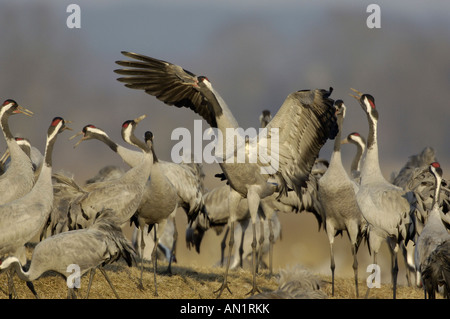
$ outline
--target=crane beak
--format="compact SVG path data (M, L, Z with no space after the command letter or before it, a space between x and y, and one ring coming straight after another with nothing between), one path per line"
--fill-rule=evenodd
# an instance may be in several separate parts
M352 97L358 100L359 101L362 95L363 94L359 91L353 88L350 89L357 94L357 96L352 94L348 94Z
M349 142L348 138L343 139L341 140L341 144L348 144Z
M9 149L7 149L0 159L0 162L3 166L10 155Z
M17 113L21 113L23 114L31 117L34 113L32 111L25 108L21 106L18 106L16 111L13 113L19 114Z
M146 116L145 114L143 115L142 115L139 117L133 120L135 123L138 123L147 117Z
M63 126L62 131L66 130L70 130L73 131L73 129L65 125L68 124L72 123L73 122L69 120L65 120L64 123L64 128Z
M77 133L69 138L69 140L71 140L80 135L83 135L83 136L74 146L75 149L82 141L87 140L86 136L85 138L83 131L81 131Z

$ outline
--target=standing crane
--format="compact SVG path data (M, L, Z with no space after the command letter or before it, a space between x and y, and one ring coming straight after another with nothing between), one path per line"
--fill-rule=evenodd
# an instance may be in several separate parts
M178 207L183 207L188 217L189 222L197 215L203 205L203 201L201 196L202 178L198 172L186 164L177 164L160 160L156 156L153 146L153 135L148 135L149 141L152 145L153 163L151 178L147 181L142 200L136 210L136 215L132 218L141 231L140 240L140 255L142 259L145 246L144 233L143 231L146 225L150 225L149 232L154 224L159 224L157 231L157 238L152 253L152 260L154 264L155 288L155 294L157 294L156 281L156 249L158 245L158 241L164 230L168 218L173 218ZM103 142L119 155L132 168L142 155L138 153L120 146L109 138L105 132L93 125L86 125L80 133L84 135L81 140L97 139ZM171 255L173 255L176 242L177 232L174 224L174 237L173 244L171 248ZM141 276L140 287L142 288L143 261L141 259ZM169 270L170 271L171 260L169 260Z
M146 183L150 175L153 163L153 157L151 148L147 144L135 137L134 132L137 125L146 116L142 116L132 120L127 120L122 125L122 136L132 145L141 149L143 156L141 156L139 164L130 169L118 179L90 184L83 187L77 185L74 181L63 176L56 176L59 181L73 187L74 196L68 206L68 215L71 222L70 229L81 228L86 228L94 219L98 211L108 208L114 211L118 216L119 224L122 225L128 222L135 212L141 201L144 193Z
M413 239L414 227L413 219L410 215L414 213L414 209L406 197L406 191L388 182L382 175L379 163L377 136L378 111L375 106L375 101L373 96L353 90L357 95L350 95L358 100L363 110L367 116L369 127L366 156L361 172L361 183L358 191L356 195L357 202L362 214L369 224L369 246L374 255L374 264L377 264L377 255L382 242L390 238L388 242L391 253L391 270L393 286L393 298L396 299L396 292L398 267L397 255L400 241L405 240L406 245L410 239Z
M24 114L30 116L34 113L18 105L16 101L9 99L4 102L0 108L0 125L6 141L11 160L11 162L5 173L0 176L0 191L2 195L0 197L0 205L10 202L23 196L31 190L34 184L34 174L31 161L29 157L24 152L17 143L10 130L8 120L11 115L18 114Z
M291 188L299 194L308 179L309 174L321 148L329 138L334 138L337 132L336 121L333 109L333 100L329 98L333 89L302 90L289 94L278 112L266 128L263 135L259 134L257 145L269 150L268 144L272 145L272 135L278 132L279 142L270 154L256 154L257 163L239 163L238 156L246 147L245 139L239 132L239 125L228 106L205 76L197 76L191 72L171 63L131 52L121 52L126 56L136 61L115 61L119 65L127 68L114 71L127 77L118 78L119 82L124 82L126 87L143 90L169 105L189 108L201 116L213 128L218 128L215 132L219 135L216 140L221 147L215 149L215 155L232 189L229 199L230 219L230 242L228 255L231 256L233 245L235 216L234 212L242 198L247 198L252 224L253 236L252 247L253 251L252 288L249 293L253 294L259 290L256 284L256 218L261 198L271 195L278 189L282 193L286 193ZM225 288L229 289L227 280L230 258L228 258L225 274L217 298L221 295ZM275 179L275 186L268 178ZM280 155L277 160L275 154Z
M118 223L117 214L109 209L105 209L97 214L94 223L87 228L65 232L51 236L38 243L33 252L30 265L28 271L24 271L19 261L16 257L9 257L2 261L0 265L0 271L13 267L21 280L28 282L36 280L49 271L54 271L58 273L67 281L69 275L74 276L72 266L79 266L79 279L91 269L91 274L87 294L88 297L95 268L98 268L105 277L112 290L117 298L119 297L112 284L103 267L104 265L109 264L123 257L130 267L135 254L134 249L129 242L124 236ZM76 298L75 289L77 285L68 285L68 293L67 298Z
M424 227L417 241L417 252L419 263L419 270L421 274L425 293L425 298L428 293L428 298L435 299L435 295L439 290L439 286L443 287L443 294L445 298L450 299L450 235L443 223L441 217L441 210L439 206L440 198L440 191L442 179L442 169L438 162L433 162L428 168L435 177L435 191L433 204Z
M60 117L55 117L48 128L44 159L39 177L31 190L24 196L15 200L0 206L0 257L18 254L19 250L23 249L24 245L31 240L34 236L38 234L46 222L50 213L53 203L53 191L51 178L52 170L52 152L58 134L69 128L65 125L65 121ZM31 284L27 284L31 291L36 295L35 291ZM12 290L12 281L10 281L10 293Z
M171 248L174 243L173 238L175 227L173 220L169 219L167 223L163 234L159 241L158 259L165 259L168 263L173 257L176 261L175 252L172 257ZM98 171L96 175L88 179L85 183L89 184L101 181L105 181L115 179L121 177L126 171L121 167L113 165L106 165ZM152 234L148 233L148 228L147 225L144 229L144 240L146 244L143 253L140 257L151 261L151 255L154 244ZM140 229L134 227L131 241L134 248L138 251L140 251L140 239ZM151 245L147 244L151 241Z
M191 245L195 247L197 252L200 253L200 245L205 231L212 225L218 234L222 233L223 225L226 224L226 230L221 245L221 256L220 265L224 266L224 251L226 247L226 242L229 232L229 219L230 215L228 205L228 197L231 190L228 181L226 186L218 187L208 192L203 195L203 210L206 215L206 219L199 215L194 222L189 225L186 230L186 238L187 246L190 250ZM263 252L269 251L269 263L270 273L272 273L272 247L275 241L280 235L281 230L279 221L276 213L267 211L263 213L259 206L258 222L260 223L258 249L259 250L257 268L260 264ZM248 227L250 219L248 208L248 203L245 199L241 199L236 214L238 223L235 232L235 237L234 242L238 244L239 249L235 249L230 267L233 269L239 265L242 269L244 259L253 252L246 249L250 246L251 237L245 237L245 233ZM265 128L272 118L270 110L263 110L261 115L259 116L260 128ZM268 232L269 234L269 241L267 246L263 235ZM226 180L225 174L217 174L214 176ZM269 206L266 210L271 209ZM265 215L265 218L260 217Z
M420 153L410 156L408 160L397 175L391 174L391 183L400 187L407 191L414 191L416 204L415 205L420 213L421 214L415 216L415 224L416 234L420 233L423 227L423 219L426 218L426 212L430 210L432 206L432 196L434 192L434 182L432 187L428 187L419 182L421 179L421 174L418 172L429 172L428 168L430 164L437 161L434 149L431 147L425 147ZM406 276L409 287L411 283L410 273L416 273L416 283L418 282L420 275L417 271L414 261L414 255L415 245L409 244L407 247L404 242L400 242L400 247L406 268ZM415 185L414 189L410 189L411 185ZM429 176L429 178L434 180L434 176ZM428 175L432 175L430 172Z
M330 267L332 274L332 296L334 296L334 276L335 266L333 245L335 236L345 231L347 231L351 244L351 249L353 260L354 279L356 292L356 296L359 297L358 284L358 271L357 252L362 239L366 237L366 233L367 225L356 201L356 193L359 186L348 175L342 163L341 154L341 134L346 111L346 108L342 100L337 100L335 103L339 131L334 142L334 147L329 166L325 173L319 180L318 195L325 214L325 229L328 237L330 248Z

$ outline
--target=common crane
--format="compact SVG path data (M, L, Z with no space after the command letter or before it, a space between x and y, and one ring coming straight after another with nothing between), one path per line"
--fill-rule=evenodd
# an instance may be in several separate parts
M367 225L357 203L356 194L358 187L354 180L349 177L342 163L341 154L341 134L346 111L346 108L342 100L337 100L335 104L339 130L334 142L334 147L329 166L325 173L319 180L318 195L325 214L325 227L330 247L330 267L332 274L332 294L334 297L334 278L335 266L333 245L335 236L346 230L351 243L351 251L353 259L354 282L355 284L356 296L359 297L358 282L358 267L357 254L360 243L366 236Z
M118 222L117 215L109 209L105 209L98 214L93 224L85 229L74 230L65 232L51 236L38 243L34 249L28 271L24 271L19 261L16 257L9 257L2 261L0 265L0 272L13 266L16 271L20 279L29 282L36 280L49 271L54 271L61 275L66 281L69 276L73 274L73 265L79 266L79 278L75 278L76 281L87 272L91 270L91 276L88 288L87 295L88 296L93 276L93 272L97 267L105 277L114 293L117 298L119 297L105 271L102 267L115 261L123 257L130 267L136 253L129 242L124 236ZM77 288L74 282L72 286L68 285L68 298L76 298L74 288Z
M152 145L153 164L151 178L147 181L143 197L134 215L133 219L137 226L141 229L140 244L140 253L142 260L145 247L144 232L145 225L149 225L148 232L154 224L159 224L157 230L157 240L152 252L152 257L154 265L155 287L155 294L157 294L156 281L156 257L156 249L158 245L158 238L160 238L169 217L174 215L178 207L183 207L188 217L189 222L197 215L201 208L203 203L201 192L203 180L197 170L186 164L177 164L159 160L157 157L153 147L153 135L148 135L149 141ZM120 155L125 162L132 167L140 159L141 154L135 152L119 146L109 138L107 134L100 129L92 125L86 125L81 132L83 136L81 140L97 139L103 142ZM174 227L174 238L172 247L169 247L173 256L177 237L176 227ZM141 261L141 276L140 287L142 288L143 261ZM169 260L169 270L170 271L171 260Z
M52 171L52 152L58 134L69 128L65 125L65 121L60 117L55 117L52 121L48 129L44 157L44 161L38 179L31 190L24 196L0 206L0 257L12 255L16 255L23 249L24 245L37 235L44 226L50 213L53 203L53 193L51 177ZM31 284L27 284L31 291L37 296ZM12 291L12 282L10 281L9 289Z
M423 229L417 240L417 251L419 262L419 268L424 286L425 296L428 294L428 298L435 299L435 294L439 291L439 286L443 286L443 294L445 298L450 299L450 235L443 223L441 217L441 210L439 206L440 189L442 178L442 169L439 163L435 162L428 167L436 179L435 194L432 208L429 212L427 220Z
M30 158L25 154L16 141L10 130L8 120L11 115L18 114L24 114L30 116L34 113L18 105L16 101L9 99L4 101L0 109L0 125L6 141L11 160L9 167L4 174L0 175L0 191L2 195L0 197L0 205L5 204L21 197L28 193L32 188L34 184L34 174Z
M414 213L414 209L406 197L406 191L388 182L383 176L379 165L377 135L378 111L375 106L375 101L373 96L353 90L357 95L350 95L358 100L364 112L366 113L369 126L369 131L367 141L367 150L365 160L361 172L361 183L358 191L356 195L357 202L362 214L369 224L369 246L373 253L375 265L377 262L377 255L382 242L390 237L389 246L391 253L391 268L393 287L393 298L396 299L396 292L398 268L397 255L400 241L405 240L405 244L412 239L415 231L414 227L412 214ZM366 296L370 292L368 288Z
M307 180L315 160L321 148L329 138L333 139L337 133L336 120L333 109L333 100L329 98L331 91L320 89L299 91L289 94L278 112L268 125L263 134L259 134L256 144L270 151L256 156L258 163L239 163L236 153L241 153L246 147L245 139L237 132L239 126L231 111L207 78L203 76L197 76L181 67L165 61L130 52L122 52L125 56L139 61L116 61L117 64L128 68L115 70L118 74L127 76L117 79L130 88L143 90L169 105L189 108L198 114L213 128L217 128L217 141L222 147L221 151L217 147L215 155L232 189L229 199L230 219L230 242L228 255L231 256L236 218L234 212L242 198L247 198L253 228L252 255L253 264L252 275L253 279L250 294L257 292L256 277L256 218L261 198L271 195L277 190L284 194L290 189L295 190L299 195ZM229 257L222 284L218 291L218 298L226 287L229 291L228 280ZM272 149L272 136L278 132L279 144L273 141L276 146ZM268 181L270 176L276 185ZM224 147L230 144L234 147ZM279 161L275 159L277 153Z

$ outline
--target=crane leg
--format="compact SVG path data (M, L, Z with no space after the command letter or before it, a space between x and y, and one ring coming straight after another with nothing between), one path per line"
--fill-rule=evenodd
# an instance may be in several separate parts
M103 267L100 266L99 269L104 276L112 290L115 295L117 299L121 299L120 298L115 289L113 285L106 272L103 268Z
M87 291L86 298L84 299L88 299L89 297L90 290L91 286L94 276L95 272L95 268L93 268L90 270L90 274L89 281Z
M239 203L242 198L240 194L233 190L231 190L228 200L229 213L230 217L230 234L229 245L228 258L223 281L221 287L213 293L218 293L217 298L221 298L220 297L222 293L225 288L231 293L231 291L228 286L227 278L231 260L232 251L234 244L234 226L237 219L236 213Z
M391 253L391 263L392 273L393 293L393 299L396 299L397 278L398 274L398 261L397 257L398 249L398 245L396 245L396 246L392 252Z
M227 226L224 236L221 242L221 266L225 265L224 264L224 257L226 245L226 241L230 228L230 226Z
M335 289L334 288L334 277L335 269L334 252L333 248L335 233L336 235L336 231L334 227L330 221L326 225L326 232L328 237L330 249L330 267L332 275L332 296L334 296Z
M31 281L27 281L26 283L27 287L28 287L35 297L36 299L40 299L40 298L36 291L32 282Z
M268 219L269 231L269 277L272 277L273 273L273 255L274 237L272 221L271 219Z
M258 256L256 266L256 272L257 274L262 261L262 251L264 240L264 222L262 218L260 218L260 232L259 245Z
M373 253L374 254L373 257L374 255L373 260L374 260L373 262L376 266L377 262L377 258L378 250L374 250ZM365 295L365 299L368 299L370 290L370 288L368 287Z
M257 243L256 236L256 219L260 202L260 198L258 193L250 187L247 194L248 205L252 222L253 237L252 244L252 275L253 279L252 284L252 288L247 294L252 295L256 293L261 293L256 284L256 271L257 265L256 250Z
M157 284L156 276L157 266L157 249L161 235L164 231L165 226L167 222L167 219L164 219L163 221L159 223L157 229L156 226L154 230L155 234L154 246L153 248L151 257L153 262L154 274L154 284L155 288L154 295L158 297Z
M9 299L15 299L17 298L17 294L16 292L14 283L13 278L15 270L12 267L11 269L7 271L8 283L8 289Z
M248 227L249 221L250 220L246 219L240 222L241 233L241 237L239 245L239 264L242 269L243 267L243 263L244 255L243 257L244 251L244 244L245 234Z
M335 290L335 270L334 249L333 251L333 242L331 242L330 245L330 267L332 274L332 296L334 296Z
M227 280L229 267L230 267L231 257L232 250L234 245L234 222L233 220L230 224L230 229L229 250L227 262L223 282L221 286L218 290L214 291L214 293L218 293L217 298L221 298L220 297L224 289L226 288L230 293L231 295L231 290L229 289Z
M354 275L356 294L356 298L359 298L358 281L358 270L357 251L357 245L355 244L352 245L353 264L352 266L354 271Z
M177 227L176 229L175 215L177 208L175 208L174 212L171 214L173 214L170 218L172 219L173 223L174 230L173 235L173 242L170 254L170 258L169 263L167 270L168 274L172 274L172 271L171 266L172 262L175 258L176 245L178 236Z
M140 280L138 285L138 289L142 290L144 289L143 282L143 278L144 258L144 250L146 243L145 245L144 235L145 223L142 221L138 221L139 225L140 241L140 254L141 262Z
M77 294L76 296L75 289L77 288L68 288L67 300L68 299L77 299Z

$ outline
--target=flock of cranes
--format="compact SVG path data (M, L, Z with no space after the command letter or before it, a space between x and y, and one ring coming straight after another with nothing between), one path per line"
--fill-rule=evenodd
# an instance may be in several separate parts
M257 286L256 277L263 253L269 252L269 267L272 274L272 252L275 241L280 235L279 212L310 212L316 217L320 230L322 226L329 240L333 296L335 291L334 237L346 231L351 244L356 296L359 297L357 252L364 241L376 264L381 243L386 242L391 251L393 294L395 299L398 267L397 256L400 247L406 259L408 241L415 242L414 261L426 297L434 298L439 291L450 299L450 191L431 148L425 149L433 155L409 162L392 181L386 180L381 173L378 154L377 135L378 112L374 97L354 90L353 97L358 101L367 117L369 129L367 141L356 131L342 138L346 107L343 101L331 99L332 89L302 90L289 94L274 118L267 110L260 115L261 128L265 129L264 144L274 140L273 129L278 131L276 149L278 161L275 171L267 168L273 164L261 158L243 163L237 161L238 146L242 145L249 157L249 139L228 132L240 128L230 109L206 76L198 76L174 64L135 53L121 52L131 60L115 62L124 68L116 70L126 87L142 90L169 105L189 108L200 115L211 127L220 130L219 142L225 145L237 138L233 151L216 152L223 173L215 175L227 184L210 190L203 186L204 175L200 165L193 163L175 163L161 160L157 157L153 132L146 131L142 140L135 136L135 129L146 115L124 122L121 129L123 141L138 150L125 147L112 140L105 131L89 123L73 137L82 136L75 146L86 140L98 140L120 156L130 169L126 170L108 166L84 185L77 184L73 178L52 172L52 151L58 134L68 129L63 118L55 117L48 128L46 148L42 156L25 138L15 138L9 129L8 118L14 114L33 114L12 100L5 100L0 109L0 123L6 142L8 155L2 160L0 183L0 273L6 273L10 297L15 297L13 277L16 273L38 298L32 282L48 271L54 271L67 278L69 265L79 265L81 275L90 272L89 289L96 269L102 272L115 294L119 297L102 266L123 258L130 267L137 254L141 257L139 288L145 289L142 281L144 252L153 228L154 246L151 253L154 275L154 292L158 295L156 265L158 247L164 247L171 271L178 236L174 216L179 207L187 214L186 244L199 252L203 235L209 228L226 229L221 248L225 271L222 283L216 292L218 298L228 289L228 269L243 265L246 255L251 257L252 287L248 294L260 298L323 298L315 278L309 292L293 293L292 287L304 286L298 278L306 278L304 274L289 283L285 272L278 292L264 296ZM341 144L353 143L357 149L348 175L341 158ZM328 140L335 140L330 162L318 158L320 150ZM39 234L39 240L26 269L25 245ZM132 244L122 233L121 226L131 222L136 226ZM173 226L166 244L160 243L167 223ZM76 297L73 287L69 287L68 297ZM259 139L256 146L264 147Z

